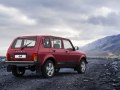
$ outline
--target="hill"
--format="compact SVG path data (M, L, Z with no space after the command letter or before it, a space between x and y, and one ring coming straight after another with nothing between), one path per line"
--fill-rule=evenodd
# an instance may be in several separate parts
M89 44L88 44L85 46L79 49L87 53L88 56L115 56L116 54L116 56L120 55L120 34L118 35L108 36L101 39L95 41Z

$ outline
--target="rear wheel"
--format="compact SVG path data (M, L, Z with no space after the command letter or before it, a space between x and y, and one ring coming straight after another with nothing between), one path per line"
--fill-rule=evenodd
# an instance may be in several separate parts
M13 67L12 70L12 74L16 77L22 77L23 76L25 72L25 68L23 67Z
M55 71L55 67L53 61L49 60L47 61L46 62L43 66L42 69L42 73L44 77L49 78L53 76Z
M86 69L86 64L85 60L81 60L77 68L77 71L80 75L81 74L85 73Z

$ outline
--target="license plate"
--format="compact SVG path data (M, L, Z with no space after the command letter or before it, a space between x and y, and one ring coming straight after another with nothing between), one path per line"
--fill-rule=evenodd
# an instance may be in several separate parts
M15 55L15 58L26 58L26 55Z

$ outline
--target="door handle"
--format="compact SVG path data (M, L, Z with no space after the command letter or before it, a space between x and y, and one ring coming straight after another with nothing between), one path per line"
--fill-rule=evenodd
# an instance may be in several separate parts
M56 50L51 50L54 52L56 52Z
M65 52L67 53L70 52L66 50Z

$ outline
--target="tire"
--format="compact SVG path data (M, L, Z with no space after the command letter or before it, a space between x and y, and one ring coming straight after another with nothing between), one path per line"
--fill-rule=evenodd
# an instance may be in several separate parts
M60 69L61 68L56 68L55 71L55 73L59 73Z
M84 74L86 70L86 64L85 60L81 60L78 66L77 67L77 72L80 74Z
M13 67L12 70L12 74L16 77L22 77L23 76L25 72L25 68L23 67Z
M42 67L42 75L46 78L48 78L53 77L53 76L55 72L55 67L53 61L49 60L45 62L45 63Z

